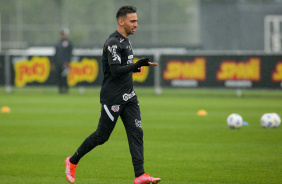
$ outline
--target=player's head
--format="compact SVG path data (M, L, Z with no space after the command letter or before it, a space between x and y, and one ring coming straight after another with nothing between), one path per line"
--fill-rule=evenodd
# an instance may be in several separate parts
M135 32L135 30L138 26L137 22L138 20L136 12L138 10L133 6L122 6L118 11L116 15L116 17L118 24L118 31L126 37L127 37L131 34L134 34Z
M125 18L127 14L132 13L136 13L137 10L136 7L132 6L123 6L120 8L119 9L116 15L116 19L118 20L120 18Z
M68 36L69 34L69 29L64 27L65 28L61 28L60 33L61 37L63 37L63 38Z

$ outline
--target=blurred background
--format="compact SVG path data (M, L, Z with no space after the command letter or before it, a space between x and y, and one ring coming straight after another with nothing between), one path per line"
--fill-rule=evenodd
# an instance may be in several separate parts
M246 88L282 89L282 0L141 0L47 0L0 0L0 86L6 86L6 91L10 93L11 87L36 86L55 86L57 82L54 66L54 48L59 39L59 32L62 27L67 27L70 31L69 37L74 47L70 68L70 72L67 76L68 86L100 86L103 79L102 68L100 64L103 45L109 34L115 31L117 27L115 15L118 9L124 5L136 5L139 20L136 34L130 37L134 50L135 61L142 57L148 57L152 60L159 63L159 67L154 70L150 68L139 75L134 75L133 80L137 86L146 86L158 88L163 87L173 87ZM84 71L93 71L88 73Z
M117 26L115 16L118 8L123 5L135 5L138 9L139 26L137 34L131 39L135 48L170 47L204 50L265 50L265 20L267 15L282 15L282 0L172 0L144 0L140 1L134 0L65 0L0 0L1 28L1 50L14 49L25 49L29 47L40 46L53 46L58 36L59 29L63 26L70 29L70 36L74 43L76 48L101 48L107 36L115 30ZM277 42L274 51L281 51L281 38L276 33L276 38L270 42L280 41L280 46ZM269 31L277 31L281 32L281 20L278 28L269 28ZM271 21L274 25L275 20Z

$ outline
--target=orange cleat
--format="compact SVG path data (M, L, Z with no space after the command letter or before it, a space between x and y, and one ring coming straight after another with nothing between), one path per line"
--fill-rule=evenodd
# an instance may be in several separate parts
M153 183L151 184L156 184L160 183L161 179L162 178L156 178L152 177L148 174L144 174L140 176L136 178L135 177L134 184L148 184Z
M69 159L72 157L67 157L65 160L65 164L66 168L65 172L67 180L71 183L74 183L75 179L75 171L78 164L75 165L75 164L70 163Z

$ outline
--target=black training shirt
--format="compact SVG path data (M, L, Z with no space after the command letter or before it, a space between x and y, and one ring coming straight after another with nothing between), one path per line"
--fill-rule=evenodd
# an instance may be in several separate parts
M70 40L66 38L63 38L59 40L55 46L55 54L54 59L56 64L58 65L62 65L66 62L68 62L69 63L71 59L73 46L71 41Z
M106 41L103 48L103 52L102 61L104 77L100 94L100 100L101 104L114 105L118 105L126 103L137 99L136 95L133 88L132 72L127 73L119 75L113 75L110 65L116 65L125 66L133 64L133 53L131 44L129 40L116 31L116 32L112 33Z

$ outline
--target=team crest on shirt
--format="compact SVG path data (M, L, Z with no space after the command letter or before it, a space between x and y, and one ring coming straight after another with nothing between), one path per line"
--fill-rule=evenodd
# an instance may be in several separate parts
M120 105L113 105L111 108L112 111L117 112L119 111L120 107Z
M66 40L62 42L62 46L64 47L68 47L69 46L69 42Z

